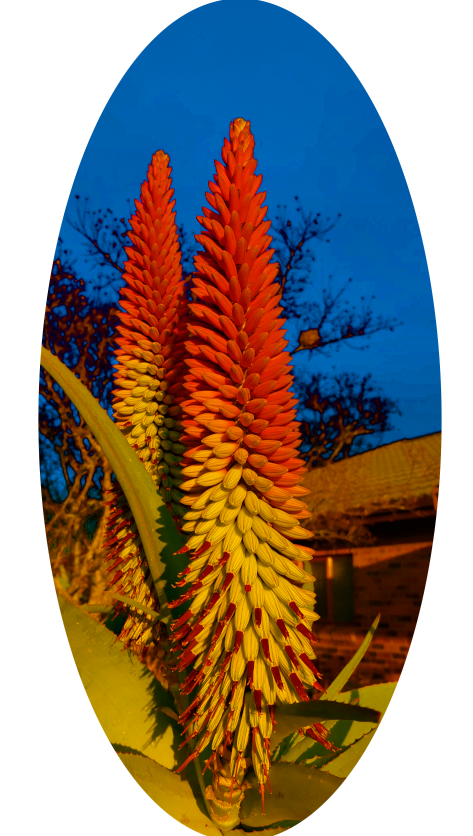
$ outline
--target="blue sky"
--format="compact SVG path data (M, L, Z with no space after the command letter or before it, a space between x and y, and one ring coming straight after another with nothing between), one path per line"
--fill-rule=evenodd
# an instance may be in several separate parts
M256 155L267 194L268 218L274 218L277 204L291 204L296 193L304 207L331 217L343 213L327 244L321 243L315 249L317 260L311 275L311 293L315 299L330 274L338 285L353 277L350 298L375 295L375 311L403 322L393 333L383 331L371 338L369 350L362 352L345 345L329 358L314 355L298 358L299 368L310 366L311 370L370 372L387 396L398 399L403 414L394 418L396 429L384 435L383 442L440 430L440 393L438 353L434 311L428 272L416 216L398 159L383 125L367 93L339 53L312 27L287 11L259 0L222 0L199 9L178 20L148 45L119 83L105 107L84 154L71 193L69 215L75 214L74 194L88 195L92 207L109 206L121 215L126 212L127 199L137 197L152 154L161 147L171 155L179 221L191 232L198 232L195 217L201 210L205 191L231 120L239 115L251 120L256 142ZM79 253L79 237L64 223L60 235ZM87 268L78 261L85 279Z

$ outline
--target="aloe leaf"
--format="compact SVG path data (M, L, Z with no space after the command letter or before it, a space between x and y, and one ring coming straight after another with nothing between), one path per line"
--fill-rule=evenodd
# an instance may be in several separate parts
M285 705L277 706L275 715L276 723L276 728L271 738L271 743L274 748L287 736L302 727L329 720L344 720L378 724L380 717L379 712L368 708L362 708L356 705L348 705L335 701L324 701L318 700Z
M323 758L314 758L311 762L322 772L327 772L339 778L346 778L351 774L362 758L379 728L371 728L365 723L355 723L349 724L342 722L336 724L329 739L337 746L342 745L343 751L339 754L334 756L330 753L325 752L325 763L321 763ZM384 717L396 688L397 682L384 682L377 685L373 685L340 695L348 701L354 694L358 694L360 701L380 708Z
M339 739L343 751L319 767L322 771L345 778L353 771L371 742L379 727L373 728L364 723L353 723L349 726L340 722L340 728L334 727L330 739ZM359 698L359 703L376 707L381 712L383 720L388 709L397 686L397 682L383 682L378 685L370 685L345 694L339 695L345 697L347 702L351 698Z
M378 614L373 623L364 640L352 658L342 670L328 688L325 694L320 697L321 700L334 700L347 682L364 656L372 640L380 619L380 614Z
M196 798L195 794L199 786L165 768L151 759L138 755L123 753L118 756L130 773L140 786L155 802L162 809L180 823L197 832L206 836L221 836L221 831L216 825L209 821L203 799Z
M341 778L346 778L356 765L371 741L377 729L374 729L365 735L350 746L343 752L321 767L321 771L326 772Z
M358 649L352 658L342 670L328 688L326 692L321 696L319 701L324 700L333 700L337 699L340 692L364 656L370 644L380 619L380 614L378 614L366 636ZM294 762L307 750L319 752L323 747L307 738L301 740L300 736L292 734L287 740L283 740L279 750L275 755L276 761L283 760L289 762ZM328 730L332 728L335 721L327 721L324 724ZM325 761L328 757L325 749L322 756Z
M180 741L180 730L177 723L159 709L170 711L175 708L172 695L166 691L147 668L117 640L115 635L93 619L81 609L59 597L59 603L67 635L76 664L89 700L106 735L116 749L131 749L142 752L164 767L175 768L182 760L182 752L177 752Z
M361 707L370 708L384 714L396 687L396 682L387 682L343 692L337 696L336 702L355 703ZM299 762L316 766L322 768L324 764L331 762L337 755L327 751L323 746L307 737L302 739L298 735L298 740L286 751L281 756L281 762ZM340 749L344 750L376 728L378 724L353 721L340 720L330 722L331 729L329 737L330 742ZM330 724L325 722L326 727Z
M98 402L74 374L54 355L43 347L41 353L41 363L61 387L83 417L101 448L122 488L128 502L139 532L159 601L161 615L165 618L169 614L164 586L167 582L168 598L177 597L177 592L173 597L171 586L187 562L183 556L175 554L181 547L183 543L170 514L159 494L156 486L122 433Z
M300 821L310 815L324 803L342 783L342 778L309 767L297 764L275 764L271 768L269 776L272 792L265 791L264 802L265 813L262 813L261 797L258 791L258 781L252 769L246 777L253 789L247 791L241 805L240 816L243 826L271 828L277 821Z

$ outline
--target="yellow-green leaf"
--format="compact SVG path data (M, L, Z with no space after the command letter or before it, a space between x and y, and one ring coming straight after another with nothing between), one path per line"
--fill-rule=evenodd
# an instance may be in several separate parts
M198 794L198 785L193 787L189 781L161 766L154 761L138 755L119 754L120 759L143 790L167 813L182 824L195 831L206 836L221 836L221 831L207 816L205 805L202 799L198 801L194 793ZM146 829L148 824L144 823L141 829Z
M122 433L98 402L81 382L58 358L43 347L41 353L41 364L54 378L77 408L100 446L123 490L136 523L159 600L161 617L168 616L167 600L177 596L171 585L177 579L177 573L183 569L187 562L183 556L174 554L182 547L182 540L167 508L160 496L156 486ZM166 595L163 589L166 584Z
M310 815L330 797L342 783L342 779L319 770L297 764L279 764L272 765L269 775L272 793L266 789L264 802L265 814L262 813L261 797L258 790L258 782L253 770L246 776L253 788L246 791L240 812L241 823L245 826L270 828L273 823L286 820L300 821Z
M81 609L59 597L59 602L64 624L73 655L86 692L103 730L114 747L142 752L165 767L174 768L182 761L183 752L177 752L180 741L180 729L175 721L158 709L170 711L175 708L172 695L164 689L145 665L141 664L132 652L124 649L123 644L117 640L115 635L94 620Z

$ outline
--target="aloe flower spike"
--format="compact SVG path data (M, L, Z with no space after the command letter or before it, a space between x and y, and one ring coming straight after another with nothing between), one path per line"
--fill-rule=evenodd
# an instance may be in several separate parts
M260 190L263 176L255 174L254 141L248 121L236 119L231 126L206 197L209 205L198 218L203 230L196 238L202 248L195 257L185 362L187 369L183 382L182 419L184 452L182 459L184 522L190 562L181 579L187 588L173 606L187 604L186 612L171 625L180 671L190 668L181 690L194 695L190 706L179 719L186 725L186 740L194 749L178 772L210 743L212 754L207 763L213 768L219 755L227 762L214 782L212 799L217 815L223 792L241 795L244 772L250 758L259 782L263 805L270 767L270 742L275 721L274 706L308 699L307 688L321 689L314 651L314 594L301 586L314 577L299 565L309 560L314 551L298 542L313 536L300 523L311 516L301 498L309 491L299 486L306 468L298 450L301 441L291 369L280 303L281 293L264 203L266 193Z
M118 313L121 323L118 329L113 404L115 419L146 469L159 487L162 495L179 525L182 508L178 488L181 478L178 462L185 447L179 444L182 427L178 422L181 413L177 393L184 352L183 337L185 333L185 287L182 275L181 258L175 215L169 156L161 150L154 154L141 190L141 200L135 200L136 212L130 220L132 231L128 233L132 245L125 248L128 258L123 276L125 283L120 292ZM117 485L111 492L105 544L111 582L117 592L154 610L160 608L135 523L121 488ZM133 607L120 634L121 641L141 647L143 656L153 638L153 620Z

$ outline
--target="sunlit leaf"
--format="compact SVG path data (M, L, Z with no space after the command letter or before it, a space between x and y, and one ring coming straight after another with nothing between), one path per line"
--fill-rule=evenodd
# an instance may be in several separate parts
M302 727L329 720L338 720L357 721L363 723L378 723L380 718L379 712L366 708L362 708L356 705L348 705L341 702L319 700L278 706L275 713L276 727L271 739L271 745L275 747L288 735Z
M345 779L356 765L374 736L376 729L374 729L364 736L339 755L334 758L328 763L320 768L321 770L335 776Z

